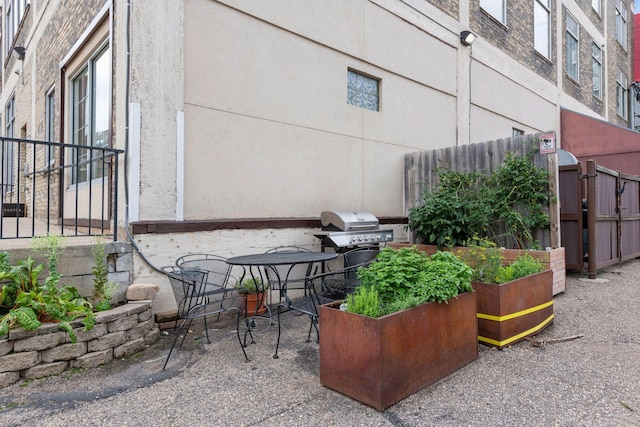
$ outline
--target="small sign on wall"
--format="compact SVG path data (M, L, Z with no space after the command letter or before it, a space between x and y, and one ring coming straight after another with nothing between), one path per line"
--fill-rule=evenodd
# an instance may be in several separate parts
M540 143L540 153L543 154L556 153L556 141L554 132L549 134L545 134L541 135L539 139Z

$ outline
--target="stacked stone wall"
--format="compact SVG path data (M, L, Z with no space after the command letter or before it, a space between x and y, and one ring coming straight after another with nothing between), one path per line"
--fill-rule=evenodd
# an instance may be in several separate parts
M59 330L58 324L52 323L42 324L37 330L27 331L22 328L11 329L6 337L0 337L0 387L5 387L22 379L35 379L58 374L70 368L92 368L109 362L115 358L119 358L139 352L159 339L159 330L154 320L150 301L136 301L102 312L96 313L96 325L90 330L86 332L81 320L76 320L72 324L76 337L76 342L72 343L67 333Z

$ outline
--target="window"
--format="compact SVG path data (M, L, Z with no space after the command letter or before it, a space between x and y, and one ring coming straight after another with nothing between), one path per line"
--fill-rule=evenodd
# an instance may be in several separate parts
M600 99L602 98L602 52L600 47L594 42L592 44L592 57L593 91L593 95Z
M601 15L601 0L592 0L592 7L598 15Z
M571 15L567 14L566 19L566 62L567 74L577 82L579 78L579 27L577 22Z
M351 70L348 70L347 93L347 100L348 104L375 111L379 111L379 80L372 78Z
M506 25L506 0L480 0L480 7L483 9L500 22Z
M621 0L617 0L616 4L615 15L616 22L615 29L615 36L618 41L625 50L627 46L627 10Z
M10 50L13 44L13 41L16 35L27 6L30 2L30 0L5 0L5 12L6 18L5 22L6 38L5 36L6 44L5 49L6 55L10 55Z
M616 83L616 94L617 114L627 120L628 91L627 78L618 68L617 72Z
M46 94L45 103L45 140L50 142L55 141L54 131L55 133L55 94L54 89L50 89ZM45 167L54 164L54 148L47 146L44 159Z
M2 192L3 195L13 191L15 179L14 162L14 142L10 141L4 141L2 156L2 181L3 185ZM15 95L12 95L5 107L5 136L8 138L14 138L15 134Z
M524 135L524 130L519 129L515 128L512 128L512 136L514 137Z
M110 80L111 76L110 53L110 47L106 46L93 55L79 72L71 80L71 102L72 114L71 121L72 143L79 146L92 147L105 147L109 145L111 90ZM80 183L103 177L105 172L103 163L101 159L102 153L98 150L76 149L73 154L76 165L72 173L72 183Z
M535 0L534 7L534 49L548 59L550 55L550 6L549 4L550 0Z

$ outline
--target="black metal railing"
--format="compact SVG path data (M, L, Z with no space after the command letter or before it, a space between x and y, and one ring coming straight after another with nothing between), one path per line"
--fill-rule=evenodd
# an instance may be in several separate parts
M0 218L0 239L28 238L50 234L61 234L67 236L88 236L97 235L110 236L117 241L119 166L123 150L94 146L84 146L62 143L0 137L0 199L1 203Z

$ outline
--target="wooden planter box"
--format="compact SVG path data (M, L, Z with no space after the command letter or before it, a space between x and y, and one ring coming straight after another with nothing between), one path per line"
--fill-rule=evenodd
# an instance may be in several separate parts
M478 357L476 306L476 291L460 295L447 303L429 303L378 318L372 318L338 310L339 303L329 304L320 307L320 378L321 384L381 411L417 391L473 361Z
M553 249L548 251L536 250L528 250L504 249L503 254L505 264L509 264L515 260L517 256L524 254L528 254L539 260L545 268L552 270L553 291L553 295L564 292L566 287L565 247ZM415 244L419 249L429 254L435 253L438 248L434 245L423 245ZM413 246L412 244L404 243L390 243L389 246L393 248L399 248L407 246ZM451 250L464 250L464 247L455 247Z
M478 338L480 342L502 348L522 340L526 337L536 334L553 322L554 316L553 310L552 271L548 270L539 273L499 285L476 282L471 283L477 295Z

